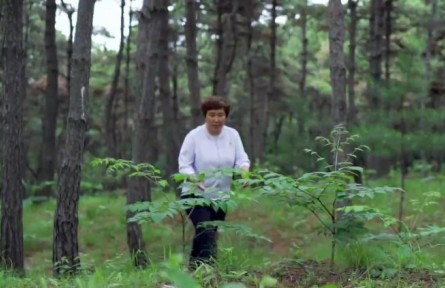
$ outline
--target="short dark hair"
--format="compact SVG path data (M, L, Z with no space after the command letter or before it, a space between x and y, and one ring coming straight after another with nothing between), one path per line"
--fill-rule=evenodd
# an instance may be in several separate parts
M225 99L219 96L212 96L203 101L201 105L201 110L203 114L204 118L206 116L208 111L211 110L223 109L226 115L226 118L229 114L230 110L230 106Z

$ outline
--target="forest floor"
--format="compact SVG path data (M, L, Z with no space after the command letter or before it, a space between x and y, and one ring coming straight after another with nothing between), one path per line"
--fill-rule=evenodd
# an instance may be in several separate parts
M445 287L445 241L443 233L426 233L424 237L414 237L404 242L390 239L353 245L337 245L334 270L330 268L331 241L321 228L316 218L302 208L290 207L277 199L266 198L253 201L247 197L239 199L238 208L228 214L227 222L246 225L256 234L265 236L269 241L224 230L220 232L218 261L216 270L204 268L193 276L202 287L424 287ZM182 267L186 261L193 232L190 223L186 224L183 236L181 217L175 217L159 224L151 223L142 224L152 266L144 271L136 271L131 267L126 244L125 209L125 197L121 193L102 193L81 197L79 216L79 236L82 266L85 272L74 280L55 280L51 275L53 212L55 208L55 201L37 205L27 201L24 205L24 228L27 277L23 279L13 278L4 274L0 275L0 287L162 287L163 283L175 282L176 276L170 273L172 267ZM445 227L445 211L443 211L445 183L444 179L438 177L425 180L415 177L407 180L404 218L409 232L422 231L420 227ZM382 195L366 203L394 215L398 215L399 195L390 196ZM370 186L380 185L399 186L395 177L368 182ZM174 199L173 195L156 193L154 197ZM227 285L236 282L246 286ZM247 191L248 196L253 196L251 192Z

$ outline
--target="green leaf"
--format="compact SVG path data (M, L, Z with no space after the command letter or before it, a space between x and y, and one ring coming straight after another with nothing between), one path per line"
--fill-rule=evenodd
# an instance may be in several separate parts
M221 287L224 288L246 288L246 286L244 284L240 283L227 283L229 284L225 284Z
M263 277L260 283L260 288L273 287L275 287L277 284L278 283L277 279L271 277L267 275Z
M177 288L201 288L201 287L197 281L187 273L176 268L166 268L164 271L163 276L173 282Z

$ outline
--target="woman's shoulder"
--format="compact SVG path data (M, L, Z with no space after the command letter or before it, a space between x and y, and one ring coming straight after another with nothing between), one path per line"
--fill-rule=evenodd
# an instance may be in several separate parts
M187 133L186 137L194 137L202 133L203 133L203 125L199 125L201 126L198 126L192 129Z
M228 126L224 126L224 128L225 132L226 132L232 137L239 137L239 133L235 128Z

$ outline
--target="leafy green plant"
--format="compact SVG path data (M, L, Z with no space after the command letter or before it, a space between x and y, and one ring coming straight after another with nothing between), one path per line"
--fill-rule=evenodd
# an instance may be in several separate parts
M162 187L166 187L168 184L167 180L161 178L161 171L153 165L146 163L134 163L130 160L109 158L95 158L91 163L93 167L106 166L106 173L110 176L114 176L117 174L122 173L129 177L142 177L148 180L153 182Z
M363 201L374 198L378 194L392 193L396 188L386 187L371 188L353 182L353 176L357 173L362 173L364 169L352 165L352 159L357 151L363 151L367 146L352 147L357 136L348 136L348 132L340 125L331 132L331 138L317 137L316 140L321 142L324 147L328 147L331 155L331 160L322 157L315 151L309 149L305 151L316 157L317 162L324 163L325 169L321 171L311 172L296 178L291 177L267 170L257 171L254 175L251 184L261 183L260 188L262 195L282 198L288 205L303 207L311 212L319 222L325 231L332 239L330 264L332 269L335 261L335 248L338 241L346 242L353 240L369 232L364 223L374 220L379 220L388 228L398 221L390 216L386 215L378 209L365 205L352 205L351 201L357 198Z
M221 209L224 211L233 210L237 207L237 203L233 198L214 200L202 197L193 197L199 188L198 185L209 175L215 175L235 177L241 174L241 178L234 182L234 188L238 189L243 186L246 179L249 175L240 169L226 168L222 169L212 170L200 173L193 181L189 181L190 175L180 173L173 175L174 180L181 183L180 188L188 184L189 191L184 195L192 197L182 199L172 200L165 197L153 201L139 202L127 206L127 210L131 212L133 216L127 220L130 222L137 222L141 224L146 222L161 223L168 218L173 218L179 216L181 220L182 233L183 253L185 253L185 233L188 216L187 212L197 206L209 206L216 210ZM161 171L152 165L147 163L134 164L132 161L120 159L105 158L103 159L95 159L92 163L93 167L101 166L106 166L106 170L109 175L113 175L122 171L130 177L143 177L155 183L164 188L168 186L168 181L160 177ZM218 226L229 231L242 236L254 238L271 242L269 239L261 235L254 233L251 228L244 225L219 221L202 223L206 226ZM217 192L215 188L208 188L205 193L212 193ZM233 195L234 191L228 192Z

